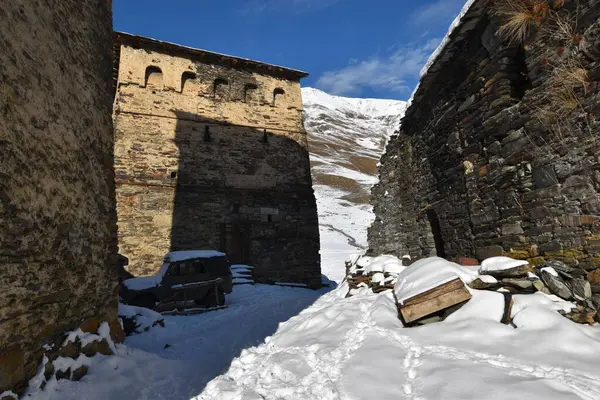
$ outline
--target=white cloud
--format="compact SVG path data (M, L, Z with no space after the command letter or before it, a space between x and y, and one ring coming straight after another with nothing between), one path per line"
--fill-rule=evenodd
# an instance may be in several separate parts
M420 44L415 44L395 48L385 56L375 55L366 60L352 62L339 70L325 72L318 80L317 87L333 94L342 95L357 95L365 88L370 88L376 90L387 90L400 93L411 90L406 80L418 79L420 71L431 53L441 41L440 37Z
M445 23L449 24L463 7L465 0L439 0L435 2L424 6L415 11L411 16L410 21L413 26L421 26L427 29L432 25Z
M293 12L298 14L321 10L331 6L341 1L342 0L247 0L246 5L241 9L242 14L249 15L254 14L254 15L269 11L279 11L284 10Z

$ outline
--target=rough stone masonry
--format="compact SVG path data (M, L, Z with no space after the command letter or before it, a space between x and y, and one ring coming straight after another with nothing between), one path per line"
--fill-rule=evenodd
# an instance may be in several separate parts
M320 286L319 238L317 212L310 172L306 133L303 127L300 82L305 73L249 60L189 48L142 37L117 32L115 49L118 74L115 107L115 156L119 241L120 252L129 258L129 270L138 275L154 274L159 268L163 257L169 250L218 249L227 253L231 262L254 265L254 281L305 283L312 287Z
M529 36L520 41L509 40L501 34L502 14L495 11L501 2L478 0L471 7L422 81L395 137L391 139L381 160L380 181L371 191L376 218L368 233L372 252L420 257L434 255L449 257L468 256L483 259L491 256L506 255L538 264L550 258L592 269L600 266L600 161L599 157L600 65L600 4L597 0L557 2L523 2L524 6L537 4L532 20L541 22L531 27Z
M95 332L103 321L107 321L116 340L120 330L117 320L118 287L116 263L117 247L113 162L112 97L112 27L110 1L86 2L75 0L5 1L0 8L0 164L0 393L10 389L20 394L46 355L50 362L59 355L68 356L58 350L67 332L81 327L84 331ZM46 378L53 372L51 365L47 365Z

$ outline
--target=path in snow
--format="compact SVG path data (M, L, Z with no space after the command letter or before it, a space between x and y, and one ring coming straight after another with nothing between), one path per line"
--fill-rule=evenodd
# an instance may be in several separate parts
M339 233L348 239L347 240L347 241L349 245L358 249L361 249L366 250L366 246L364 246L358 243L354 237L348 234L342 230L337 228L332 225L328 224L322 224L319 226L328 228L334 231Z
M151 399L187 400L201 392L209 381L227 370L232 360L239 356L243 349L258 345L277 330L280 324L309 306L329 289L315 291L306 289L263 285L242 285L234 287L234 292L226 297L229 309L192 316L171 316L165 318L166 328L155 327L143 334L128 337L124 345L118 346L118 355L110 357L96 356L88 374L80 382L60 381L56 392L42 392L28 399L92 400Z
M600 350L600 330L596 327L579 326L556 314L558 326L551 329L514 329L499 323L476 319L454 323L440 323L413 329L403 328L397 316L390 292L378 295L366 294L344 299L346 284L325 296L308 309L284 324L266 344L244 351L239 359L235 360L227 373L211 382L197 400L220 399L294 400L309 399L335 400L340 399L407 399L416 400L457 399L466 400L524 398L529 400L566 399L600 400L600 377L597 370L597 355Z

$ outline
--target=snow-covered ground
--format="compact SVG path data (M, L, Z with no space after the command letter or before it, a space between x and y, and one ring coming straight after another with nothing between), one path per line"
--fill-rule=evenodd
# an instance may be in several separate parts
M415 328L404 328L398 317L392 291L376 295L366 289L353 297L345 298L348 288L345 282L337 289L319 299L315 304L287 322L263 345L243 351L240 357L233 362L229 371L211 382L197 400L220 399L242 400L311 399L427 399L466 400L523 399L534 400L563 399L600 399L600 372L598 368L598 355L600 351L600 328L596 326L578 325L558 314L555 310L567 310L575 306L554 296L541 293L514 296L512 315L514 327L499 322L504 310L503 294L472 289L473 298L444 321ZM475 268L452 265L443 259L420 260L399 275L396 295L402 294L404 278L417 276L413 283L424 288L430 283L426 277L442 278L448 273L468 279L478 276Z
M327 290L315 291L306 289L263 285L236 285L232 294L226 296L228 309L191 316L165 316L165 328L155 327L144 333L128 337L124 345L117 345L117 356L96 356L92 358L89 373L78 382L60 380L54 389L36 393L26 398L38 400L101 400L156 399L183 400L198 395L209 381L227 370L231 362L244 349L261 344L265 338L274 333L280 324L309 306Z

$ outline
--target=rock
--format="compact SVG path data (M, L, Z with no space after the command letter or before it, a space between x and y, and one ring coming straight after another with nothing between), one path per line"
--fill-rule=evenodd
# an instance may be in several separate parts
M568 313L561 313L562 315L576 323L593 325L595 323L595 319L598 313L594 310L584 308L582 309L575 309Z
M525 277L529 271L528 264L520 266L502 270L489 270L485 271L486 274L498 279L510 278L521 277Z
M83 347L81 352L88 357L91 357L98 353L105 355L112 355L113 353L106 339L103 339L99 341L94 341L89 343L84 347Z
M595 269L597 270L592 271L587 274L587 280L593 285L600 286L600 269Z
M567 284L558 276L553 275L552 273L547 270L543 270L541 273L541 277L543 281L549 290L554 294L566 300L570 300L572 298L572 294L571 290Z
M591 289L593 294L600 294L600 285L591 285Z
M518 289L525 290L533 290L534 286L533 281L532 281L528 279L518 279L506 278L508 279L504 279L500 282L504 285L507 285Z
M557 272L560 271L567 273L571 273L576 268L569 266L563 262L558 260L551 260L540 266L540 268L546 267L550 267L556 270Z
M483 260L489 258L497 256L501 256L505 253L502 247L503 246L495 245L485 247L476 249L476 255L479 260Z
M551 294L550 290L547 288L541 280L534 280L532 283L534 288L538 291L547 294Z
M65 371L61 370L56 371L55 376L57 380L66 379L70 379L71 373L70 368L68 368Z
M84 365L82 365L82 366L73 371L72 371L70 379L73 381L79 381L82 377L86 375L88 371L88 367Z
M486 290L495 290L499 288L500 286L498 282L486 282L479 278L478 278L474 280L468 285L473 289Z
M593 307L596 311L600 311L600 296L594 296L588 301L592 303Z
M591 298L592 296L591 286L589 282L581 278L576 278L570 282L573 295L577 300L585 300Z

